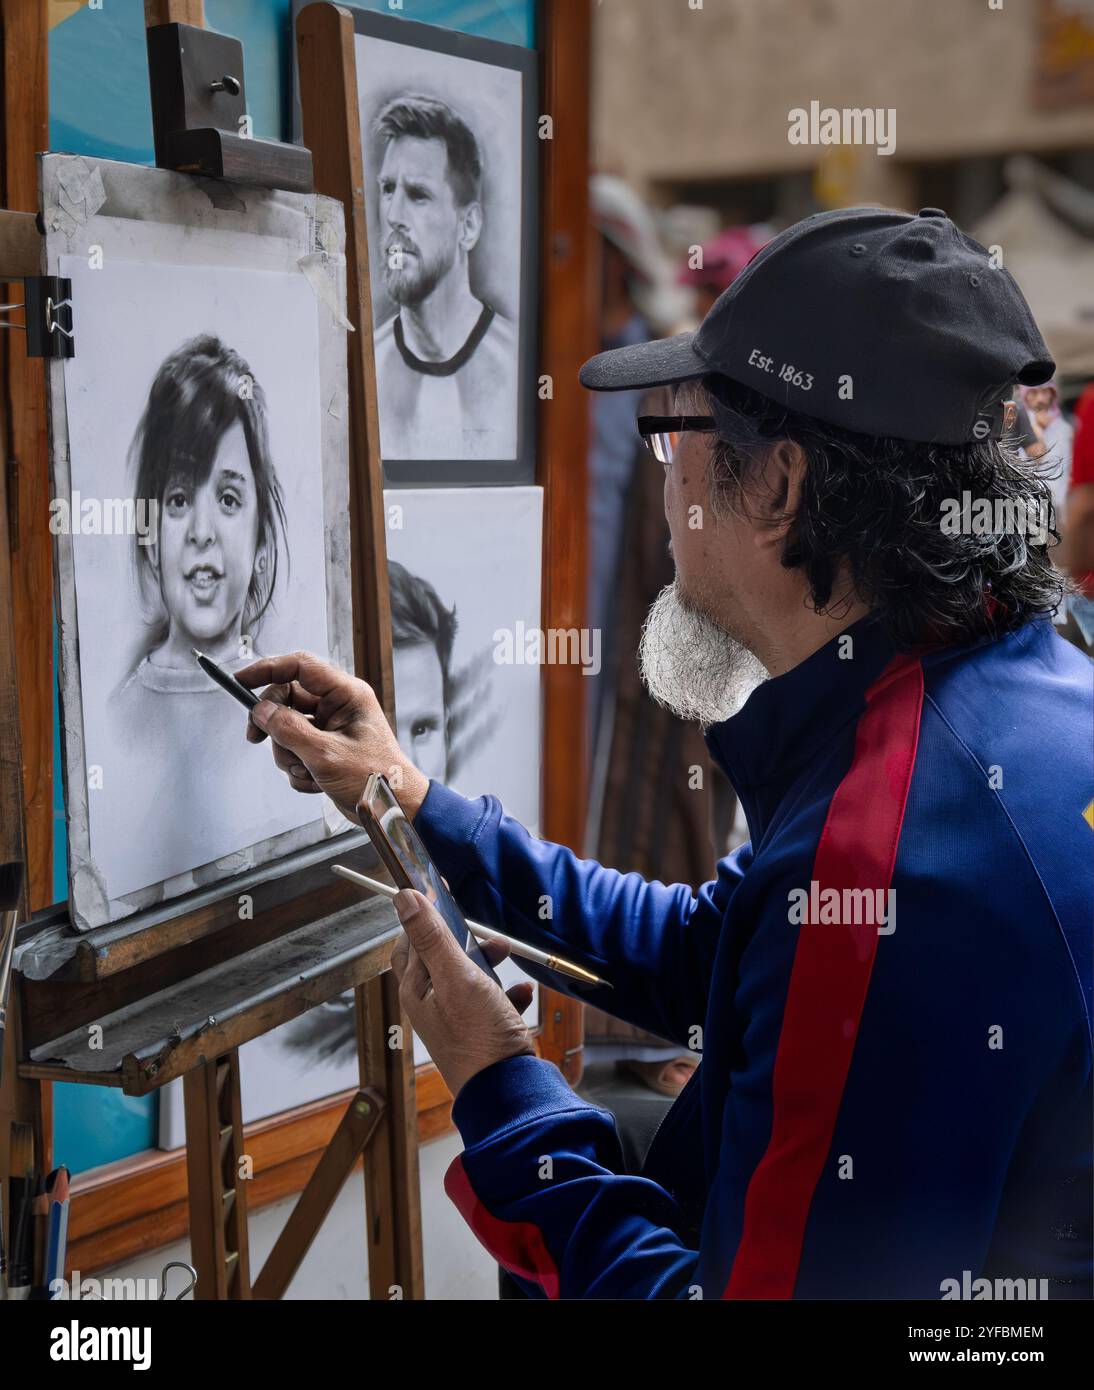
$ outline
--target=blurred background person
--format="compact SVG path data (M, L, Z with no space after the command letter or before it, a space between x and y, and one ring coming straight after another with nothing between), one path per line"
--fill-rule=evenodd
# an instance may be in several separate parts
M1080 396L1076 409L1068 498L1059 563L1068 570L1079 591L1068 598L1068 622L1063 631L1065 635L1089 655L1094 655L1094 381L1090 381Z
M684 266L678 273L677 282L695 293L693 309L696 324L702 320L715 301L770 238L772 231L766 223L753 226L733 226L726 228L693 250L689 248Z
M1034 440L1044 447L1042 452L1031 454L1027 445L1022 451L1027 458L1043 460L1041 471L1050 488L1057 528L1064 522L1071 469L1073 428L1062 411L1057 383L1053 381L1037 387L1020 387L1020 394Z

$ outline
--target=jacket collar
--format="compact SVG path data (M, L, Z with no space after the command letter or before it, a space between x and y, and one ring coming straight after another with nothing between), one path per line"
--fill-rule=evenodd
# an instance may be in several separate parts
M708 729L705 736L711 755L729 778L744 807L754 848L759 843L777 808L803 769L834 740L839 731L863 713L866 692L896 652L877 619L866 615L792 669L757 686L737 715Z

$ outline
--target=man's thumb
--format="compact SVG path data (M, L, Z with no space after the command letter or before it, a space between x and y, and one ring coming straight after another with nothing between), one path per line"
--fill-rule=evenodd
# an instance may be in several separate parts
M458 943L441 915L425 896L414 890L402 889L395 897L394 906L410 942L433 976L452 963L453 958L461 954Z

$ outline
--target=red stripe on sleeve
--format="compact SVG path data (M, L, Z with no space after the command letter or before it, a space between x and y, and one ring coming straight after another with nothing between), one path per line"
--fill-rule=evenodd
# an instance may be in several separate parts
M472 1187L461 1158L457 1157L448 1168L444 1182L446 1192L485 1249L510 1273L540 1285L549 1299L559 1299L559 1277L557 1268L547 1248L540 1228L531 1223L506 1221L495 1216L480 1202Z
M809 1210L828 1155L851 1061L878 943L877 925L833 925L807 920L799 931L773 1073L771 1136L746 1192L742 1233L723 1299L790 1299L797 1279ZM821 889L889 889L915 759L923 697L923 673L919 661L903 655L896 657L866 693L866 707L859 721L852 764L835 791L815 855L813 878Z

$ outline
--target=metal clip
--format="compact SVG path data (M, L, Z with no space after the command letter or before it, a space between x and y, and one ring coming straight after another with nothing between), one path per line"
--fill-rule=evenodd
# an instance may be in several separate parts
M74 356L73 305L71 297L71 279L46 275L34 277L24 279L25 303L25 324L28 356L51 358L70 358Z
M167 1295L168 1271L175 1267L188 1271L191 1281L172 1301L180 1301L195 1288L197 1283L197 1274L194 1267L184 1262L173 1261L167 1263L161 1272L161 1291L157 1301L166 1301Z

